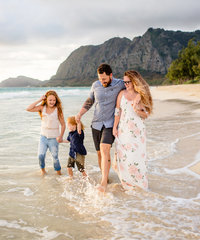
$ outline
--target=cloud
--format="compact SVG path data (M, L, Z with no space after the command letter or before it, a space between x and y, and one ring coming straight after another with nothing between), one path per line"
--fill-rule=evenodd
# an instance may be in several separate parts
M144 32L148 27L155 26L170 26L176 29L176 23L184 29L190 28L194 25L196 27L200 21L200 17L199 10L200 10L199 1L195 0L191 1L174 1L170 0L166 1L152 0L128 0L124 1L120 0L101 0L101 2L89 0L70 1L58 0L28 0L0 0L1 15L0 28L1 29L0 42L8 44L23 44L35 39L40 41L44 40L49 41L56 39L62 38L69 41L80 39L89 39L88 35L89 33L92 39L103 39L108 36L125 34L134 37L135 34Z
M9 71L16 74L23 75L29 71L29 76L38 77L41 73L41 78L46 79L55 73L59 64L75 49L82 45L95 45L100 44L109 39L115 36L132 38L144 34L149 27L162 28L170 30L193 31L200 28L200 7L199 0L170 0L166 1L158 0L103 0L99 1L91 0L11 0L0 0L0 63L1 73L0 80L9 74ZM36 74L36 62L40 62L45 70L42 70ZM5 61L7 63L5 68Z

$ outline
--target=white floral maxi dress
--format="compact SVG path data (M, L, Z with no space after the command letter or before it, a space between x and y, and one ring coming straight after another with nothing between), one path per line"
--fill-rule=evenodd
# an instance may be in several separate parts
M118 127L118 137L116 137L115 144L116 150L116 154L113 166L117 173L121 182L123 187L127 190L132 190L136 186L137 186L143 189L147 189L148 187L147 171L145 161L146 163L146 133L145 126L143 121L135 112L132 106L132 102L127 100L123 94L122 96L120 106L121 110L121 114L120 121Z

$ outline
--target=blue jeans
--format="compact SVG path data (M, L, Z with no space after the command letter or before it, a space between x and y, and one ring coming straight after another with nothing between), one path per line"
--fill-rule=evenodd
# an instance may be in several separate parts
M39 164L41 168L45 168L45 159L46 153L49 147L49 151L51 152L53 158L54 168L57 171L61 170L60 161L59 163L58 154L58 147L59 145L56 139L57 138L46 138L46 137L41 135L40 138L39 147L38 152Z

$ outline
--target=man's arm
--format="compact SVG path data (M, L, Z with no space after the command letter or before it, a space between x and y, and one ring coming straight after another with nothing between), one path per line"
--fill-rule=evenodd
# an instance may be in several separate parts
M83 105L82 109L83 108L86 109L88 111L92 106L94 102L91 98L88 98Z
M90 98L88 98L84 103L78 114L77 114L75 118L76 118L77 123L79 123L82 116L91 108L94 103L94 101Z

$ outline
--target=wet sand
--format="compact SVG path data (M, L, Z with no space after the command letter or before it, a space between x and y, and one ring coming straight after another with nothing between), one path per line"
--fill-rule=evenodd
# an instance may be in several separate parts
M177 112L178 111L183 111L186 106L188 102L193 102L197 104L200 104L200 84L188 84L186 85L182 85L162 86L152 87L151 90L152 96L154 100L154 117L163 117L169 115L169 111L172 114ZM189 169L195 173L200 175L200 161L199 161L191 166L188 166ZM194 108L193 113L199 114L200 112L200 108ZM176 102L173 101L173 104L169 105L169 102L173 100L176 100ZM162 101L162 109L160 106L160 101Z
M124 192L118 178L112 168L109 176L110 182L105 196L99 196L95 187L100 181L101 175L92 138L91 125L93 110L89 111L82 119L85 126L85 145L88 153L86 159L86 172L91 180L83 179L77 169L74 170L74 179L69 182L66 167L69 150L69 145L62 143L59 148L59 155L63 176L57 176L53 168L52 158L49 152L46 159L47 173L46 177L40 177L37 154L40 126L40 119L38 114L29 113L24 110L34 99L38 99L44 91L44 88L31 89L4 89L1 95L1 115L0 124L2 128L0 135L0 145L3 153L0 157L1 163L0 172L1 176L0 187L0 203L1 207L0 224L1 239L30 239L67 240L71 239L92 240L96 239L119 240L129 239L148 240L170 240L174 239L195 240L200 240L200 217L199 213L200 205L200 175L189 169L200 162L200 104L199 100L188 100L185 92L181 93L179 97L167 87L157 87L152 90L154 101L154 112L151 117L146 120L148 161L147 161L149 185L148 191L135 191L131 193ZM65 117L76 114L89 94L89 88L55 88L62 99ZM18 104L16 109L16 100Z

